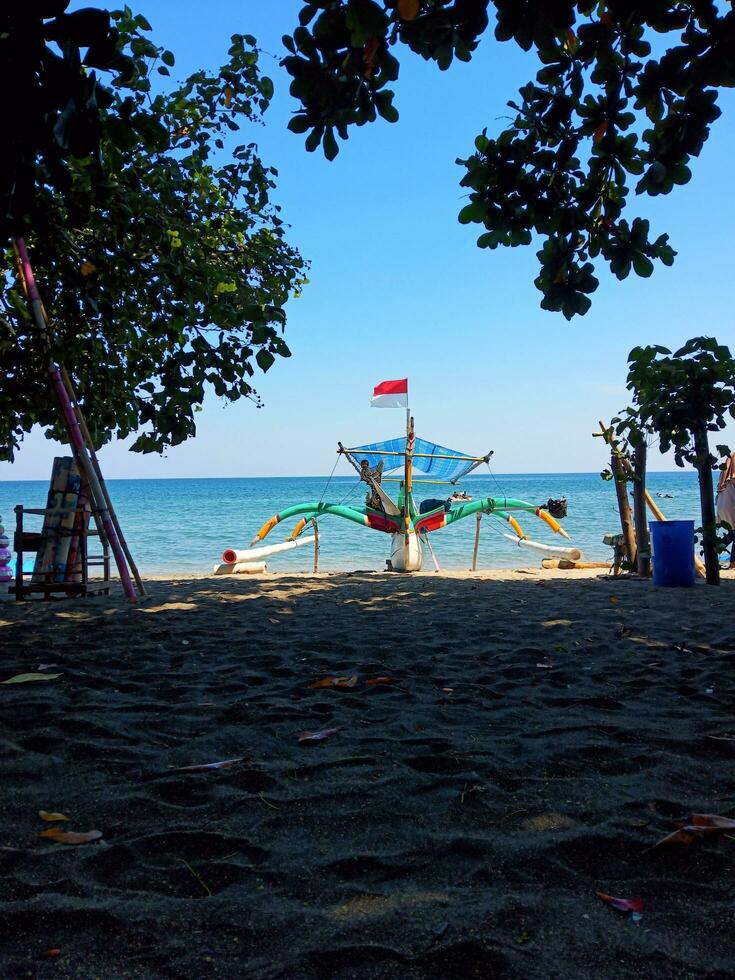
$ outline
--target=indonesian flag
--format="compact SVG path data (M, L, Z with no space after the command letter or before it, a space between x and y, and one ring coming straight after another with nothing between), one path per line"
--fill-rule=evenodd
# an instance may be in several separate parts
M408 378L403 379L383 381L374 388L373 395L371 399L371 407L396 408L408 408Z

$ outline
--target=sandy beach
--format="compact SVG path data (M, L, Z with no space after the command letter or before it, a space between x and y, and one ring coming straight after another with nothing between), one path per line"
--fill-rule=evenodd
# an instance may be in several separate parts
M520 572L401 576L363 572L154 581L150 599L133 608L118 597L32 604L0 603L3 646L1 681L28 671L59 677L0 687L0 882L0 977L124 977L371 978L732 977L735 960L735 832L650 849L691 812L735 816L735 578L724 572L722 588L658 589L640 580L532 569ZM50 827L103 834L92 843L65 846L37 835ZM595 897L598 890L645 903L639 923ZM222 769L169 774L167 769L239 759ZM43 823L39 810L68 814L69 822ZM343 678L342 687L312 687L327 676ZM299 735L338 729L321 740L299 741Z

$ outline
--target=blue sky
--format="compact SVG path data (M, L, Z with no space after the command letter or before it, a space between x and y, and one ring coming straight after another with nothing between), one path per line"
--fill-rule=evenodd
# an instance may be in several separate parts
M397 89L398 125L381 122L353 132L333 164L303 150L303 138L285 130L294 106L285 72L278 67L282 35L295 27L299 0L211 0L206 6L192 0L140 0L132 6L151 21L154 39L176 53L175 78L224 62L231 33L253 33L265 51L261 68L274 80L276 93L264 127L245 135L258 141L263 159L280 170L274 199L282 205L291 240L311 262L310 281L301 298L288 304L287 340L294 354L256 382L266 406L258 411L250 401L225 407L212 397L198 418L198 438L159 457L128 453L125 443L105 447L99 455L107 477L308 475L330 472L337 439L352 445L401 434L403 413L368 408L372 386L381 380L408 376L418 434L468 452L494 450L497 472L595 471L605 463L602 443L589 437L598 424L628 403L625 381L628 350L637 344L660 343L672 347L703 332L735 347L732 247L735 207L731 183L735 153L734 92L720 95L722 114L687 186L666 198L636 202L656 232L667 231L679 254L671 270L659 265L651 280L632 277L621 284L602 269L591 312L571 322L539 309L535 249L478 250L476 229L456 222L464 200L456 158L469 155L475 135L486 126L491 134L504 127L508 101L536 70L535 60L510 44L497 44L489 33L471 63L443 73L406 52ZM36 433L26 441L14 465L0 464L0 479L46 478L55 447ZM652 455L651 469L673 469L673 461Z

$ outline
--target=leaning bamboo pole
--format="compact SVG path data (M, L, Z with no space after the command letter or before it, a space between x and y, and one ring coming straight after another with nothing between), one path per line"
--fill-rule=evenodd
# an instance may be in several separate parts
M73 407L83 433L93 465L97 474L104 499L116 532L130 569L135 580L139 593L143 596L148 595L138 569L123 534L105 482L91 436L71 379L62 363L60 370L64 381L73 398Z
M70 393L66 387L59 367L49 351L49 374L76 457L96 508L115 559L124 593L130 602L136 602L137 598L121 545L101 488L99 478L90 458L88 447L78 419L73 409ZM14 244L25 293L37 328L48 336L49 330L47 316L39 293L23 238L16 238Z

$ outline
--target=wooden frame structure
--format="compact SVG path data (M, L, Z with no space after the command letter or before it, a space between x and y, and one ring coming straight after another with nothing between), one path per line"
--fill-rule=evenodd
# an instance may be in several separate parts
M110 591L110 552L108 540L96 530L90 530L85 524L90 512L78 507L76 513L81 519L76 529L53 531L58 535L79 535L78 562L80 581L33 581L34 572L23 572L23 554L31 552L35 554L46 538L43 531L29 531L24 528L24 515L44 516L52 512L53 508L27 508L19 504L14 508L16 516L16 525L13 542L13 547L16 557L15 585L9 586L9 592L14 593L16 601L30 599L34 593L39 593L44 600L49 600L54 592L69 596L108 595ZM88 540L90 536L100 538L102 554L90 556L88 552ZM103 571L102 579L94 580L90 588L89 567L101 567Z
M69 435L70 444L82 479L88 488L93 518L105 547L109 547L115 560L124 594L132 604L147 593L123 535L104 480L91 436L71 379L62 361L54 356L55 339L50 320L39 293L24 239L20 237L13 239L19 277L35 327L48 339L49 353L48 370L53 389L57 397L62 420Z

